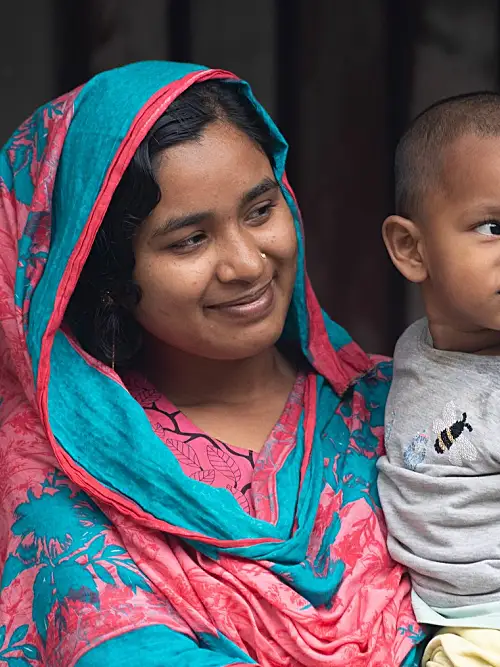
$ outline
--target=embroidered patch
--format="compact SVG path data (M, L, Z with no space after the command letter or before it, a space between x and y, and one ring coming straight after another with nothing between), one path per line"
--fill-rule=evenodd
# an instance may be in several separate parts
M441 417L435 420L433 424L433 428L436 438L434 446L435 450L438 454L444 454L448 453L449 460L453 465L460 466L466 461L473 461L477 459L478 453L477 449L468 437L468 433L472 432L473 428L468 421L467 413L459 411L452 400L446 404Z
M403 462L405 467L410 470L415 471L418 465L424 461L426 456L429 439L428 435L424 432L416 434L410 443L405 447L403 454Z

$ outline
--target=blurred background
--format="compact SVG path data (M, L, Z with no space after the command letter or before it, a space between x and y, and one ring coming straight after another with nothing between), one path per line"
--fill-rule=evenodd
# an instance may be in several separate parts
M324 308L369 351L390 353L396 339L408 322L420 315L418 296L397 274L387 258L380 234L381 221L392 211L392 157L395 145L410 118L441 97L476 90L496 90L500 81L500 2L496 0L23 0L0 0L0 145L38 105L82 83L99 71L142 59L166 59L196 62L233 71L251 83L259 99L274 117L291 145L288 176L299 198L307 236L308 271Z

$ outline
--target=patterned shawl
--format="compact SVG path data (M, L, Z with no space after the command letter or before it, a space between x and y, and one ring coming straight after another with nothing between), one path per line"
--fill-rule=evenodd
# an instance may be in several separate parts
M297 207L284 173L286 143L247 85L229 73L183 64L147 61L100 74L84 86L40 108L13 134L0 155L0 667L48 667L199 665L205 667L250 664L266 666L378 666L417 665L422 634L412 617L407 576L388 556L376 484L376 461L382 450L384 406L390 380L390 364L368 358L320 309L305 273L302 230ZM115 188L141 140L172 101L195 82L220 77L245 91L276 136L275 172L295 219L300 248L298 274L284 337L299 344L315 372L308 377L296 445L281 459L269 451L256 471L261 481L257 515L249 516L226 489L211 487L181 473L178 461L156 435L143 410L113 371L85 354L61 327L64 312Z

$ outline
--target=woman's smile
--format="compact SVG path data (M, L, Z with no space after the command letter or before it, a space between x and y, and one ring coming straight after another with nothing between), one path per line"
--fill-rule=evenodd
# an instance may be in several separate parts
M271 313L275 304L275 284L273 278L263 286L243 294L235 299L206 307L208 311L211 311L223 315L247 321L253 321L263 319Z

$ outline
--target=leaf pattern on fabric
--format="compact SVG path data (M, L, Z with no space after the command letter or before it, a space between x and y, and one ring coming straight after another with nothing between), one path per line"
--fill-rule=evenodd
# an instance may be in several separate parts
M165 438L164 440L168 447L173 451L181 465L200 467L200 463L197 455L193 447L187 443L180 440L169 438Z
M127 380L128 389L142 406L152 406L157 401L161 399L161 395L152 385L144 385L134 374L130 374L130 376Z
M11 635L9 641L5 643L7 633L7 629L4 624L0 629L0 664L5 664L9 667L32 667L31 659L39 663L42 658L37 647L24 641L29 630L29 625L21 625L14 630Z
M226 489L229 479L240 492L238 498L242 499L241 507L250 513L254 512L253 493L253 477L257 457L254 452L234 447L213 438L199 430L195 425L164 396L156 396L157 392L151 384L137 372L126 375L124 381L131 394L142 406L156 434L164 442L175 457L186 475L190 478L213 487ZM289 438L293 436L300 414L304 386L304 376L301 376L290 396L290 406L286 406L281 420L277 423L273 433L278 438L284 429L284 421ZM147 397L154 394L156 398L153 405ZM291 410L297 403L298 411L292 415Z
M20 558L16 555L10 554L7 559L4 567L1 582L1 588L7 588L16 579L19 574L29 567L30 562Z
M36 603L33 608L33 617L38 633L45 644L47 637L48 623L48 619L56 600L56 596L52 581L53 569L48 566L41 568L36 577L33 589L33 596Z
M228 485L227 484L226 488L235 498L240 505L246 512L250 512L250 506L248 501L246 497L235 487Z
M241 471L234 458L227 453L211 445L207 445L207 455L210 462L214 469L217 470L227 477L231 479L236 483L241 479Z
M47 641L49 616L55 611L54 621L61 636L66 630L65 614L69 601L100 608L100 593L96 581L115 587L120 583L134 593L139 589L151 593L152 589L142 573L123 547L115 544L107 544L103 532L108 522L97 507L83 493L75 493L62 481L56 471L41 483L42 491L38 497L31 490L27 490L27 502L21 504L15 511L16 520L12 527L12 533L21 537L22 541L7 560L2 579L2 590L7 590L23 572L32 568L38 568L33 587L33 621L43 644ZM28 626L22 626L13 633L9 646L24 639ZM28 644L18 648L29 658L37 653L37 649ZM20 657L15 660L26 660Z
M190 475L190 478L198 481L203 482L209 485L212 485L215 479L215 470L201 470L194 473Z
M6 626L0 626L0 664L5 664L9 667L32 667L32 661L39 663L41 660L41 656L36 646L30 643L24 641L29 630L29 625L25 624L14 629L8 641L6 642L7 635Z

